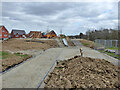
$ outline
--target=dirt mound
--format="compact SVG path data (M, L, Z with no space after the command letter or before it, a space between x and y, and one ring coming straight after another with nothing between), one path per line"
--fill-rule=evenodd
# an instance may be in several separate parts
M35 42L29 42L25 41L28 39L9 39L11 40L4 41L2 44L2 50L4 51L8 50L13 51L17 52L15 51L27 50L31 49L38 50L42 50L40 49L45 50L49 48L53 48L58 47L58 46L55 40L39 40L35 41L37 40L31 40Z
M105 60L101 59L95 59L86 57L75 56L74 58L63 61L58 62L56 67L54 68L53 72L51 72L45 80L44 83L46 84L45 88L116 88L120 87L120 85L118 79L118 67Z

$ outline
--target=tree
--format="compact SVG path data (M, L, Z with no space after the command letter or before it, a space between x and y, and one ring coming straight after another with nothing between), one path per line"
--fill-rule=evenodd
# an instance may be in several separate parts
M84 34L83 36L83 33L80 33L79 37L80 35L80 38L83 38Z

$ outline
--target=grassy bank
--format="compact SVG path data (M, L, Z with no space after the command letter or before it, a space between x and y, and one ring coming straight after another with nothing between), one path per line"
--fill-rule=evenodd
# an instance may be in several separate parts
M4 51L0 51L0 57L1 55L2 59L5 59L13 57L18 57L16 56L20 57L19 56L22 58L25 58L29 56L30 55L18 53L12 54L8 52Z
M115 53L106 52L103 50L98 50L98 51L106 54L113 57L118 59L119 61L120 59L120 55L116 55Z
M95 45L93 41L85 40L86 39L81 39L80 41L82 44L83 45L90 48L94 49Z
M14 54L4 51L0 51L0 56L2 60L2 71L4 71L22 62L26 60L32 56L30 55L19 53L14 53Z

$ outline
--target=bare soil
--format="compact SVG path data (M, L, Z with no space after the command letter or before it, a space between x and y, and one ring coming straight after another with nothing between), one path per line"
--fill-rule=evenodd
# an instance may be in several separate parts
M93 41L85 40L86 39L81 39L80 41L84 46L94 49L95 45Z
M45 85L45 88L81 88L79 89L88 88L120 88L120 83L118 79L119 78L118 74L119 72L118 67L107 61L103 59L97 59L86 57L74 56L76 57L63 61L57 62L57 66L54 68L53 72L50 73L44 81Z
M32 57L31 55L26 55L28 54L25 55L21 53L19 54L12 54L8 52L4 52L8 54L4 56L6 57L5 58L1 60L2 64L2 71L4 71L18 64L22 63L22 62L27 60L28 59ZM1 71L0 70L0 72L1 72Z
M32 49L36 50L34 49L39 50L41 50L39 49L45 50L49 48L53 48L58 47L58 46L55 40L38 40L36 41L35 39L35 42L31 41L33 42L28 42L24 39L10 39L6 41L3 41L2 44L2 50L4 51L8 50L17 52L15 51L27 50Z

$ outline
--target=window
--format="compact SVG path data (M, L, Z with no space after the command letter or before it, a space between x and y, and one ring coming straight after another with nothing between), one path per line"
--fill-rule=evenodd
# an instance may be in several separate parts
M5 38L7 35L8 34L4 34Z
M16 35L16 37L19 37L19 35Z
M3 35L1 34L0 34L1 37Z
M5 32L5 30L2 30L2 32Z

